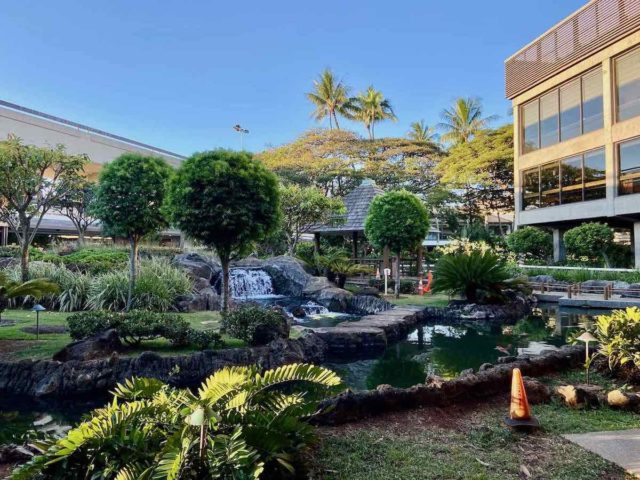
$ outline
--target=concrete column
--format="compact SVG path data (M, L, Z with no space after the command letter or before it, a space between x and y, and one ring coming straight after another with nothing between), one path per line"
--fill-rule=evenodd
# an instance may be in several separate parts
M612 127L614 123L613 110L612 63L610 57L602 61L603 85L603 134L605 157L606 179L607 216L615 216L614 203L614 199L617 194L617 179L615 161L615 154L612 133Z
M514 133L514 210L514 229L517 229L520 222L520 214L522 207L521 203L522 195L522 191L519 161L521 144L520 141L520 134L517 130L520 124L519 117L519 107L515 104L513 107L513 124L516 130Z
M565 259L565 251L563 237L563 231L559 229L553 229L552 234L553 232L553 254L554 262L559 262Z
M634 222L633 227L633 241L634 257L635 261L634 264L636 269L640 269L640 221L638 222Z

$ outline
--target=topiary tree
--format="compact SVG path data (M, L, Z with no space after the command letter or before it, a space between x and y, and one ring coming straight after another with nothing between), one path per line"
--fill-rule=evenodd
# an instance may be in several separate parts
M184 162L170 183L167 209L176 226L189 235L217 251L223 270L223 311L227 311L229 304L229 265L232 257L246 255L254 242L262 240L278 226L280 212L277 177L247 152L235 152L227 150L216 150L195 154Z
M412 250L418 247L425 238L429 229L429 219L426 207L415 195L405 191L393 191L377 197L372 201L365 223L365 235L370 243L380 250L387 247L398 255L398 268L396 269L395 296L399 297L400 276L399 261L402 250Z
M613 245L614 233L612 228L605 224L596 222L590 222L571 229L566 232L563 237L567 253L578 257L583 256L591 258L603 258L606 266L609 267L610 263L607 254Z
M530 226L526 226L518 229L507 236L506 240L508 248L513 252L519 255L528 256L543 260L549 258L553 252L553 240L551 234L539 228Z
M155 232L168 225L162 210L167 182L172 173L172 168L160 157L145 156L137 153L126 153L106 165L102 170L91 212L102 222L103 232L109 235L128 238L130 245L130 260L129 283L126 310L131 308L137 272L139 242L145 236Z

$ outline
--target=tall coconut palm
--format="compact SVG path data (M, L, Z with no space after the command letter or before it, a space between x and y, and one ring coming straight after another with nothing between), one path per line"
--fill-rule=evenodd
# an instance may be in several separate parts
M371 140L375 139L375 123L380 121L387 120L398 121L389 100L385 98L383 94L370 85L365 92L361 92L354 98L352 98L348 108L353 118L362 122L365 126Z
M334 121L337 129L340 129L338 121L337 114L347 117L349 117L349 111L348 107L349 101L349 88L341 81L336 78L330 69L325 69L314 82L314 91L307 93L306 96L316 107L312 115L315 120L321 121L328 116L330 127L332 130Z
M435 128L427 125L423 120L418 121L410 123L410 130L407 134L408 138L417 142L425 142L423 143L432 142L437 142L439 136L436 132Z
M444 132L441 138L443 141L456 144L468 142L478 131L487 128L488 124L496 118L496 116L483 117L483 109L480 99L476 98L463 98L461 97L455 100L451 108L443 110L441 114L442 122L437 125Z

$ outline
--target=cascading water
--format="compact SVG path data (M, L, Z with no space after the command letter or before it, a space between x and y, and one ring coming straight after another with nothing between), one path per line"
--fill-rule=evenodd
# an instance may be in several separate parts
M261 269L234 268L230 270L230 280L229 285L232 297L237 299L250 298L267 298L275 295L271 277L268 273Z
M300 306L306 314L311 316L314 315L323 315L331 313L328 308L324 306L311 301L306 303L301 305Z

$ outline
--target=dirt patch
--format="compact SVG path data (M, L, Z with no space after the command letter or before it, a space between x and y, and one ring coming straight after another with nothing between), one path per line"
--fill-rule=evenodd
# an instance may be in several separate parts
M33 345L38 343L37 341L21 340L2 340L0 343L0 360L10 360L14 359L13 353L27 349Z

